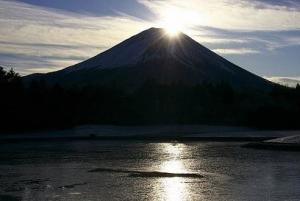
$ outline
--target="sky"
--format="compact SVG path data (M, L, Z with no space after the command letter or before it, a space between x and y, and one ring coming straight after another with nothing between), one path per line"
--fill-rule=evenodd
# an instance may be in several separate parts
M271 80L292 86L300 81L300 0L294 0L165 0L33 0L0 0L0 65L9 68L13 67L16 71L23 75L48 72L58 70L80 62L108 49L131 36L151 27L175 27L208 48L243 68Z

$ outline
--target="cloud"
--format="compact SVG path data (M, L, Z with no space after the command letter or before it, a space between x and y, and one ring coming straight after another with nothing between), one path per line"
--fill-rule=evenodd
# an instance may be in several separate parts
M159 25L160 18L164 18L164 13L172 10L178 13L178 18L188 11L190 11L197 14L196 20L187 20L185 32L199 42L219 53L225 55L240 55L264 53L273 54L274 51L287 47L300 45L300 40L299 36L300 32L300 5L299 1L285 0L212 0L208 1L204 0L138 0L156 14L157 18L157 24Z
M0 0L0 65L11 66L16 66L19 71L25 74L30 73L33 68L39 68L45 72L65 67L91 57L99 53L134 34L148 27L148 23L142 20L128 16L110 16L94 17L58 10L45 8L31 5L14 1L6 1Z
M143 4L158 16L161 18L167 10L174 9L179 13L185 13L186 11L193 12L198 14L198 20L193 22L192 26L207 26L230 30L269 30L283 30L300 29L300 10L289 7L285 4L276 4L271 2L242 0L184 0L186 1L178 0L139 0L139 2Z
M300 84L300 77L273 77L275 76L271 77L265 76L264 78L276 83L278 83L285 86L294 87L298 84Z
M211 44L217 44L219 45L218 49L223 48L222 45L225 44L230 45L225 48L232 48L238 45L240 45L236 48L241 48L254 49L261 52L272 52L283 48L295 46L300 46L300 30L278 31L245 31L229 30L210 27L197 27L197 30L194 30L192 34L196 40L209 45L215 49L216 47Z
M292 10L300 10L300 2L297 0L246 0L248 1L256 4L258 8L263 8L267 7L271 5L272 6L278 6L285 7Z
M213 44L228 44L237 43L244 44L249 42L248 40L244 39L231 38L227 38L223 36L214 36L216 37L208 36L198 36L196 35L192 37L200 43Z
M111 47L129 37L145 29L156 25L166 8L175 7L180 11L190 10L194 13L198 13L201 19L193 20L192 26L188 27L188 35L209 48L222 55L248 55L263 54L267 52L290 46L300 45L300 33L299 8L290 0L279 0L274 3L270 0L212 0L208 1L200 0L136 0L148 8L156 17L152 22L133 17L125 13L119 13L115 16L95 16L36 6L16 1L10 1L0 0L0 65L14 67L19 73L26 74L37 72L47 72L60 69L74 64L89 58Z
M251 54L256 54L261 53L257 50L242 48L240 49L214 49L213 51L217 53L225 55L227 54L232 55L236 55Z

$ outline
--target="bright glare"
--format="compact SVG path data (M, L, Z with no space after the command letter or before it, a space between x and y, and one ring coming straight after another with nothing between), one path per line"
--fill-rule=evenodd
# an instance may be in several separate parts
M182 154L182 149L184 148L182 144L166 144L164 145L165 147L165 151L173 157L173 158L178 156L178 155Z
M178 159L180 160L175 160L165 161L161 164L161 168L159 169L163 172L176 173L185 173L186 171L185 167L182 161L182 160Z
M177 20L178 16L176 16L177 14L178 13L174 10L167 10L165 14L165 16L163 20L163 24L162 25L163 27L170 36L174 36L178 35L178 33L182 31L184 26L183 26L182 22Z
M184 32L188 34L190 28L195 25L204 20L204 18L201 18L199 13L194 12L190 10L186 10L175 8L173 8L169 7L171 8L166 8L161 11L161 19L159 23L158 24L159 26L165 29L167 34L172 37L177 36L180 32Z
M185 145L181 144L163 144L163 152L168 155L168 160L162 162L160 167L160 171L164 172L175 173L183 173L187 172L186 167L185 169L185 164L183 163L182 156L185 150ZM164 194L164 200L169 201L183 201L188 200L188 196L189 194L187 187L185 178L175 177L173 178L165 178L162 180L163 184Z
M167 27L165 28L168 35L173 36L174 36L178 35L180 31L179 30L176 26L169 26L171 27Z

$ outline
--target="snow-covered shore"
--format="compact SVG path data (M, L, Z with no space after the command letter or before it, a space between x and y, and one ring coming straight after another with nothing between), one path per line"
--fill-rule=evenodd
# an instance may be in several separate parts
M259 149L279 150L292 151L300 151L300 135L298 134L296 135L294 135L267 140L261 142L257 142L249 143L243 146L245 147Z
M279 138L274 139L265 141L265 142L274 143L290 144L298 144L300 147L300 135L296 135L294 136L290 136Z
M87 125L76 127L72 129L53 131L48 131L28 133L16 134L0 134L0 140L11 139L37 139L35 138L43 139L56 138L54 139L65 138L77 138L96 137L103 138L107 137L111 138L116 137L120 137L124 138L129 137L138 137L141 139L144 137L154 137L158 138L161 137L166 139L174 137L179 138L183 137L191 139L204 138L265 138L269 139L274 138L285 137L293 135L300 135L300 131L280 131L262 130L258 130L250 128L242 127L220 126L198 125L175 125L153 126L123 126L101 125Z

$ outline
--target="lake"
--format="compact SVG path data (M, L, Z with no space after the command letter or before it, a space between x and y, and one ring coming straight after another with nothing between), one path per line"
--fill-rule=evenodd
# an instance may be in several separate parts
M146 200L183 201L193 200L206 201L260 201L264 200L281 201L295 201L300 199L300 153L294 152L281 152L240 148L246 142L194 142L180 143L176 142L164 143L156 143L136 141L95 141L34 142L7 144L0 144L0 200L12 201L16 200L33 201L54 200L73 201L82 200L86 201L111 200Z

